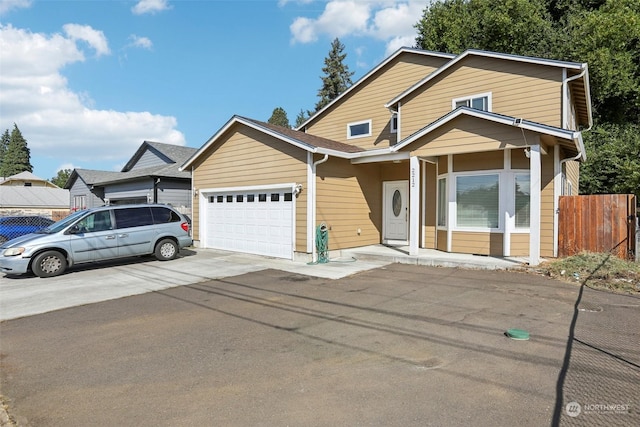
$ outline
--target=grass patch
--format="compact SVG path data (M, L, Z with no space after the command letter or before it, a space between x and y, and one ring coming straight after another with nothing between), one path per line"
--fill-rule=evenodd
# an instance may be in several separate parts
M584 283L588 286L596 288L602 288L617 292L640 294L640 263L626 261L607 253L583 252L573 256L543 263L539 267L548 275L577 283Z

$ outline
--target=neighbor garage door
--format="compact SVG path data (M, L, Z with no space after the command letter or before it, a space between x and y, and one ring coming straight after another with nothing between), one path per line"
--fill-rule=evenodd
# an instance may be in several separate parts
M285 189L279 188L269 189L234 191L226 191L206 193L206 200L204 238L206 247L227 250L291 259L293 255L293 230L294 206L293 195L290 187Z

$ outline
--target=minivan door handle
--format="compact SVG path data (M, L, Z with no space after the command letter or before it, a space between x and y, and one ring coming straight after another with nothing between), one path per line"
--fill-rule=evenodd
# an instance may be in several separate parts
M111 240L115 239L116 236L114 235L108 235L105 237L107 240Z

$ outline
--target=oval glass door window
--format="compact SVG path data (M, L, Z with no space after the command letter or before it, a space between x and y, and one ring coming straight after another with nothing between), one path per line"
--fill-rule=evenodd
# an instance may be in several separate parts
M399 190L395 190L392 200L392 208L394 216L397 217L401 214L402 201L402 197L400 192Z

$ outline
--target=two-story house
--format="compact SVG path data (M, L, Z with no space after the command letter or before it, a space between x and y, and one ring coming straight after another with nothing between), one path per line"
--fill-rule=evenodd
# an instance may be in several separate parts
M557 257L559 195L577 193L580 161L585 159L581 132L592 124L587 64L567 62L472 50L456 55L402 48L382 62L326 107L314 114L295 131L235 115L181 167L193 171L194 199L194 240L201 246L288 258L315 256L316 229L321 223L327 226L330 251L381 243L408 245L412 255L424 247L448 252L527 257L533 266L543 257Z

